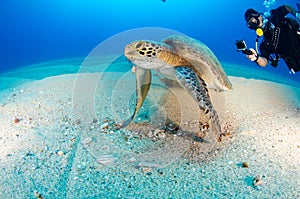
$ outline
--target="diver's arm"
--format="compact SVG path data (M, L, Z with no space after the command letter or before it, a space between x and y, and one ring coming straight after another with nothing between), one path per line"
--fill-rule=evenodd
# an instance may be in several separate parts
M258 63L256 64L262 67L264 67L268 64L268 60L266 58L259 56L253 48L251 48L249 49L253 52L252 53L251 55L246 55L249 60L253 62L254 62Z
M300 20L300 16L299 11L298 11L291 6L286 4L283 5L278 7L278 8L271 10L271 15L273 19L271 20L275 21L280 22L284 17L290 13L291 14L299 20Z

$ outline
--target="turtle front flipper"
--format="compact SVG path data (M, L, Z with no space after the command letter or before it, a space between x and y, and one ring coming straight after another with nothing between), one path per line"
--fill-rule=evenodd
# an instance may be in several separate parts
M221 128L219 118L217 113L215 109L213 108L208 91L207 86L203 79L196 74L193 70L192 68L185 66L178 66L180 67L176 67L176 77L181 86L188 90L191 95L196 101L200 109L204 112L205 116L204 118L200 118L200 133L202 133L195 136L200 137L201 137L206 134L206 132L210 130L215 131L219 135L221 135Z
M150 88L151 82L151 73L150 69L144 69L140 67L136 67L135 71L136 77L136 95L137 97L136 102L136 106L133 115L127 120L126 120L122 126L122 128L126 127L127 126L133 121L137 114L139 109L140 109L143 104L144 101Z

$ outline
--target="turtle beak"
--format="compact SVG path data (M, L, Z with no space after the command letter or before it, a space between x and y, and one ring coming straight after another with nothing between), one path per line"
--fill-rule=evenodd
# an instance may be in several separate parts
M135 51L133 50L131 45L127 45L125 48L125 49L124 53L127 58L132 61L134 56L133 56L135 53Z

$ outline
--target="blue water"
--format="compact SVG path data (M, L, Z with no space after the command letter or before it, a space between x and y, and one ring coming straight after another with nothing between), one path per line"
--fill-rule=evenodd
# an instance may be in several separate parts
M168 0L164 2L160 0L128 0L104 1L90 0L86 1L80 0L59 0L45 1L31 0L27 1L15 0L3 0L0 4L0 51L1 55L0 64L0 72L12 70L24 66L52 60L74 57L84 57L97 45L108 38L121 32L136 28L147 27L157 27L166 28L178 31L195 38L207 44L217 56L221 62L240 64L256 67L255 64L251 63L242 55L235 50L234 41L238 39L245 39L249 47L254 47L256 34L246 28L243 14L247 8L252 7L263 12L266 8L261 0L244 1L238 0L226 1ZM295 80L300 80L300 75L289 75L288 70L284 63L280 63L278 68L273 69L270 65L266 70L283 75ZM277 5L285 3L295 6L295 0L276 1Z
M277 68L270 67L261 68L248 61L243 54L236 52L234 43L236 39L245 39L249 47L254 47L256 34L246 28L243 14L247 8L252 7L262 12L266 10L262 0L234 0L228 1L186 0L106 0L0 0L0 91L34 80L56 75L97 70L82 63L86 57L104 49L104 55L117 54L109 66L101 70L126 73L132 67L122 55L124 47L129 41L145 37L149 39L162 38L165 32L156 32L152 34L149 30L173 30L197 39L208 45L222 63L227 75L261 79L287 84L300 89L300 73L292 76L282 61ZM115 145L127 147L129 134L105 134L100 132L100 121L93 132L94 126L86 126L87 131L71 126L68 117L61 118L61 113L73 117L73 112L64 113L59 109L57 120L43 131L39 128L33 129L38 138L43 141L35 150L26 152L21 158L14 154L8 154L6 158L17 158L12 166L1 167L3 184L0 188L0 195L11 196L6 198L34 198L34 189L40 191L45 198L183 198L189 195L193 198L252 198L263 194L275 198L283 198L285 193L296 193L298 186L292 182L298 177L293 175L290 183L285 184L296 168L288 167L287 171L274 175L274 171L282 170L281 166L268 161L259 163L255 158L262 155L236 145L232 148L233 152L221 156L223 161L208 164L188 163L149 172L141 172L139 167L136 172L120 172L114 168L100 169L88 150L82 152L76 149L81 147L80 139L87 133L91 137L99 139L104 135L115 136ZM250 171L228 163L243 150L246 154L239 161L250 160ZM256 168L263 169L265 182L261 190L252 187L253 177L258 174ZM69 107L69 101L57 100L51 96L41 107L48 110L54 102L59 107ZM57 159L55 150L62 149L68 150L72 147L66 159ZM11 101L17 105L24 90L11 94ZM42 112L38 115L32 121L49 121L47 113ZM296 0L277 1L277 6L284 3L295 6ZM11 127L20 128L16 138L22 137L22 126L10 123ZM38 93L30 93L35 96L48 96L46 91ZM38 113L40 106L34 105L27 110L31 113L32 107ZM41 99L33 97L29 100L31 105ZM39 147L43 148L44 142L51 147L38 151ZM78 173L84 174L77 179L72 175ZM5 108L11 104L1 103L0 106ZM19 111L11 110L7 114L15 112L20 115ZM56 117L55 111L51 109L51 114ZM102 107L110 110L112 106ZM250 137L249 143L256 139ZM125 34L133 30L134 34ZM97 140L92 140L96 143L103 143ZM288 123L283 126L291 128ZM50 138L42 136L51 134ZM111 99L103 97L103 101ZM289 118L284 115L284 121ZM254 115L259 119L260 115ZM66 165L65 169L60 165ZM15 197L22 195L27 197ZM269 169L265 169L266 164Z

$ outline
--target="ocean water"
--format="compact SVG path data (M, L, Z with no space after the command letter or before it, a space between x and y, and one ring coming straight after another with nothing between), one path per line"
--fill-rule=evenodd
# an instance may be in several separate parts
M44 93L46 97L42 98L43 92L29 92L39 86L35 83L26 91L26 83L47 78L42 88L59 89L51 87L51 76L82 73L104 72L110 82L110 74L116 74L121 76L131 70L132 64L125 59L123 53L125 44L138 39L150 39L158 41L172 34L183 34L194 38L206 44L215 54L222 64L228 76L265 80L282 84L295 89L295 104L299 115L300 97L300 74L290 74L282 60L276 69L271 66L261 68L252 63L241 53L236 51L234 43L236 39L244 39L249 47L255 47L256 33L246 28L243 14L246 9L251 7L263 12L268 9L262 0L245 1L237 0L228 1L170 0L118 0L114 1L80 0L30 0L26 1L16 0L2 0L0 4L0 54L0 93L7 90L9 97L0 95L0 107L7 108L6 101L22 104L15 96L26 96L24 103L29 107L25 112L30 115L32 110L31 101L40 100L49 106L55 109L57 100L62 106L52 118L54 126L42 132L43 120L56 111L51 110L48 116L46 111L40 114L41 126L37 127L38 136L42 141L31 151L26 151L9 167L1 167L3 186L0 186L0 196L14 198L37 198L34 189L51 198L181 198L189 196L193 198L208 198L250 198L271 197L276 198L293 197L285 194L295 194L298 183L286 185L286 179L279 182L281 176L289 176L294 180L292 173L297 170L293 166L289 172L274 177L271 168L263 179L274 179L279 181L268 182L261 188L252 186L252 175L255 175L255 166L251 168L251 175L240 169L240 165L233 169L233 159L240 154L240 143L236 144L228 155L223 153L220 160L202 164L191 162L176 164L160 169L154 170L155 166L147 163L128 169L121 166L102 167L96 163L110 161L112 157L101 154L102 144L106 146L102 138L108 140L112 137L119 148L125 148L136 142L141 146L133 145L130 150L140 150L158 143L136 139L136 135L123 131L120 137L117 133L106 132L99 135L101 122L95 122L98 126L93 130L89 126L79 129L80 124L70 127L71 119L62 117L59 111L67 109L69 101L64 101ZM60 149L69 150L68 143L72 146L64 161L55 156ZM295 0L275 1L274 7L284 4L295 5ZM100 144L87 150L81 142L92 142ZM245 154L253 162L261 155ZM27 128L31 130L30 123L22 129L11 127L25 134L22 130ZM265 119L268 115L253 115L252 120L260 117ZM268 159L262 158L262 163L257 165L269 164ZM293 121L298 118L291 113L288 118ZM8 110L7 115L17 113L18 110ZM105 101L100 97L108 97L100 91L99 99ZM17 153L10 154L5 158L16 157ZM273 165L278 171L282 165ZM126 163L128 167L131 163L129 158ZM107 111L108 107L97 107ZM128 157L114 157L122 160ZM283 112L281 117L287 119ZM222 174L226 168L228 173ZM107 88L113 86L108 83ZM30 138L28 143L34 142ZM49 172L56 174L49 176ZM278 189L279 185L284 188ZM50 138L46 137L50 133ZM92 141L87 140L92 137ZM48 146L43 148L43 144Z
M28 1L10 0L5 0L0 3L1 31L0 35L1 50L0 71L7 71L24 66L60 59L75 57L86 57L99 43L121 32L137 28L150 27L166 28L177 31L200 40L211 48L221 62L229 62L256 67L251 63L240 53L236 52L234 44L236 39L245 39L249 47L254 47L256 34L246 28L243 14L246 9L251 7L263 12L267 10L262 0L248 1L203 1L191 0L187 2L178 0L153 0L139 1L135 0L121 1L100 1L92 0L86 1L80 0L72 1L68 0L40 1L32 0ZM273 69L270 65L266 70L289 77L296 80L300 79L298 75L290 76L287 68L282 60L277 69ZM295 6L296 1L291 0L287 1L277 1L273 7L285 3Z

